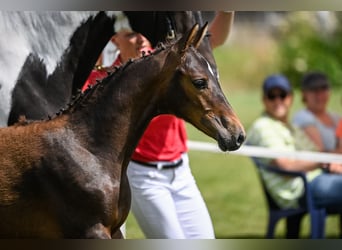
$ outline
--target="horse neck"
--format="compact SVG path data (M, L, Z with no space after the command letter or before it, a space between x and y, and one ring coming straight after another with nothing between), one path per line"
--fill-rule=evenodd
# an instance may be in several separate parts
M117 159L123 161L129 158L148 124L152 118L160 112L157 108L160 98L163 98L163 83L167 81L160 76L166 75L171 75L171 73L165 72L165 68L160 66L164 64L167 54L162 51L156 56L149 56L129 64L104 80L101 84L103 88L98 85L89 98L87 102L82 104L85 107L77 109L71 116L73 123L83 128L78 130L84 132L90 146L96 150L107 151Z

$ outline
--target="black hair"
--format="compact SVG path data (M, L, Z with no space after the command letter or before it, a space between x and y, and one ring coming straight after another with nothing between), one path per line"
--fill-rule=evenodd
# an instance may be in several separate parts
M315 81L322 80L327 82L328 80L328 79L327 75L321 72L317 71L313 72L310 72L304 75L302 81L302 85L305 86Z

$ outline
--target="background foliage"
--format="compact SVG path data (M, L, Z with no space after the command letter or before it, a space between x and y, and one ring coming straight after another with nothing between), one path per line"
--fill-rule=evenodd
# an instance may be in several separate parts
M279 43L279 48L280 68L290 79L297 86L301 79L303 73L309 70L315 70L325 72L329 77L333 86L341 86L342 72L342 26L341 28L342 14L339 12L335 12L334 17L329 20L322 20L319 14L312 12L292 12L287 15L282 24L277 31L275 35ZM327 13L321 13L322 16Z

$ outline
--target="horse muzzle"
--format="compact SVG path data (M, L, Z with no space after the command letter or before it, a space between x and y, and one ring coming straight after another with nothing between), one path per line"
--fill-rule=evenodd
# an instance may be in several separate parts
M239 120L236 116L231 116L228 118L224 116L220 117L210 114L212 115L205 116L202 120L202 124L213 133L209 133L218 143L219 148L223 151L234 151L240 148L245 140L246 136L244 129Z
M220 134L218 135L217 140L219 148L223 151L234 151L240 148L240 147L243 143L244 142L246 137L244 132L242 131L241 131L237 133L229 136L230 137L223 136Z

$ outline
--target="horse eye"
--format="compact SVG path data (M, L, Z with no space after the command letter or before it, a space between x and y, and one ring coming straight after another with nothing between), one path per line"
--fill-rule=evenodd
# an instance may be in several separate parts
M208 87L207 80L205 79L195 79L197 80L193 80L193 83L196 88L200 89L204 89Z

